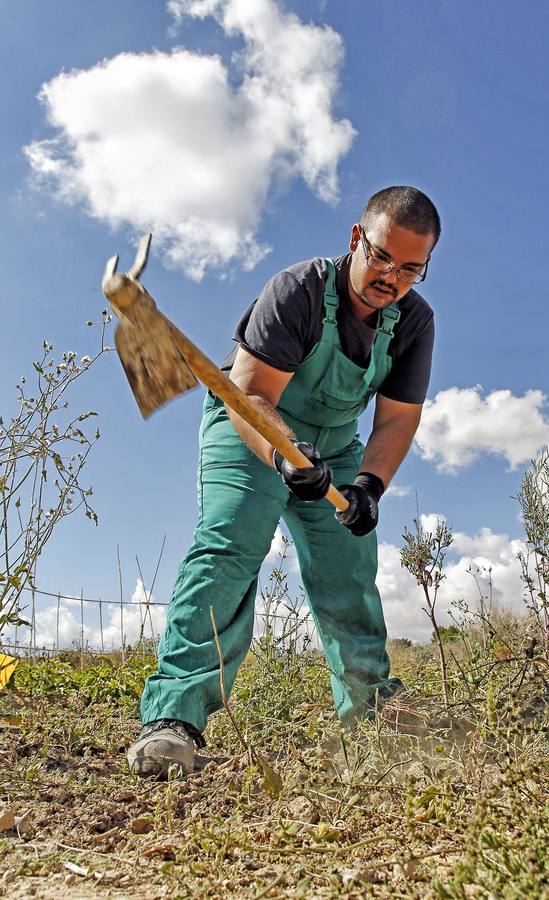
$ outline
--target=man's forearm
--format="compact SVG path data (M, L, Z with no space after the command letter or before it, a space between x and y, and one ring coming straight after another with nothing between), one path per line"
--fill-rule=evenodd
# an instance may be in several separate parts
M410 448L417 426L403 426L402 422L395 420L390 420L374 427L366 446L360 471L372 473L380 477L386 489Z
M235 412L226 406L232 425L248 446L256 455L270 466L272 466L272 459L273 449L270 443L264 438L251 426ZM277 412L270 402L261 396L248 395L250 400L257 405L266 416L288 437L295 438L294 434Z

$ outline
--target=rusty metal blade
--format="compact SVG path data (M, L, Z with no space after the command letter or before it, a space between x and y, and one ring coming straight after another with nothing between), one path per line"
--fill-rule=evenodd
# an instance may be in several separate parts
M143 418L147 418L157 409L173 398L197 386L198 382L179 351L168 328L157 318L151 322L151 316L138 307L132 313L132 318L124 317L115 329L115 344L121 362Z
M155 302L138 280L147 263L152 235L146 234L141 239L133 265L127 274L117 272L118 255L111 257L107 263L102 282L103 290L119 320L115 333L115 342L119 357L140 410L144 418L173 398L197 386L199 382L192 372L173 339L171 325L158 312Z

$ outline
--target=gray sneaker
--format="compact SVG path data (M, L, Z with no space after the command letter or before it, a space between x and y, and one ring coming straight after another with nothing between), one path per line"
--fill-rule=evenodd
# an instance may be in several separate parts
M192 772L194 768L194 744L193 739L184 724L177 720L162 719L157 721L145 724L137 741L130 746L127 752L127 758L130 770L134 774L141 777L154 776L161 778L167 778L171 767L178 774L186 775Z

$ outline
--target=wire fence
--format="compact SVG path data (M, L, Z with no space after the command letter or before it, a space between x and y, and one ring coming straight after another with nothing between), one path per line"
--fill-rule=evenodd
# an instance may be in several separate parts
M85 656L102 655L116 651L124 664L128 652L157 653L160 635L163 630L169 603L153 599L151 593L143 589L144 598L109 600L71 595L29 588L30 604L19 612L26 623L13 627L9 633L0 636L0 653L35 660L42 658L55 658L67 651L80 654L83 662ZM302 603L289 604L274 596L260 592L255 618L254 634L256 638L269 633L275 641L286 646L290 641L300 645L318 646L315 626L307 606Z
M168 603L155 600L145 593L145 599L111 600L85 597L82 592L79 597L32 588L27 588L30 595L30 615L25 619L26 610L19 610L19 615L27 623L14 626L9 634L0 638L0 651L16 656L24 656L33 658L58 656L61 652L70 650L90 654L104 654L116 649L120 651L123 661L129 647L139 645L144 650L157 650L159 637L164 617L153 617L153 610L160 608L167 609ZM63 637L66 623L67 604L79 608L78 618L70 614L71 635ZM40 614L48 619L50 639L46 640L39 625ZM127 610L131 610L131 630L133 635L129 640L127 624ZM52 601L46 610L40 609L42 597ZM106 611L110 611L108 628L105 621ZM112 611L116 611L118 629L114 627L115 617Z

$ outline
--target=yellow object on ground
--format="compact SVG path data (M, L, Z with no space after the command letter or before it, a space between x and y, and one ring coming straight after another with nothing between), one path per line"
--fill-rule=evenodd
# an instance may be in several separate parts
M18 662L19 659L0 653L0 690L6 687Z

